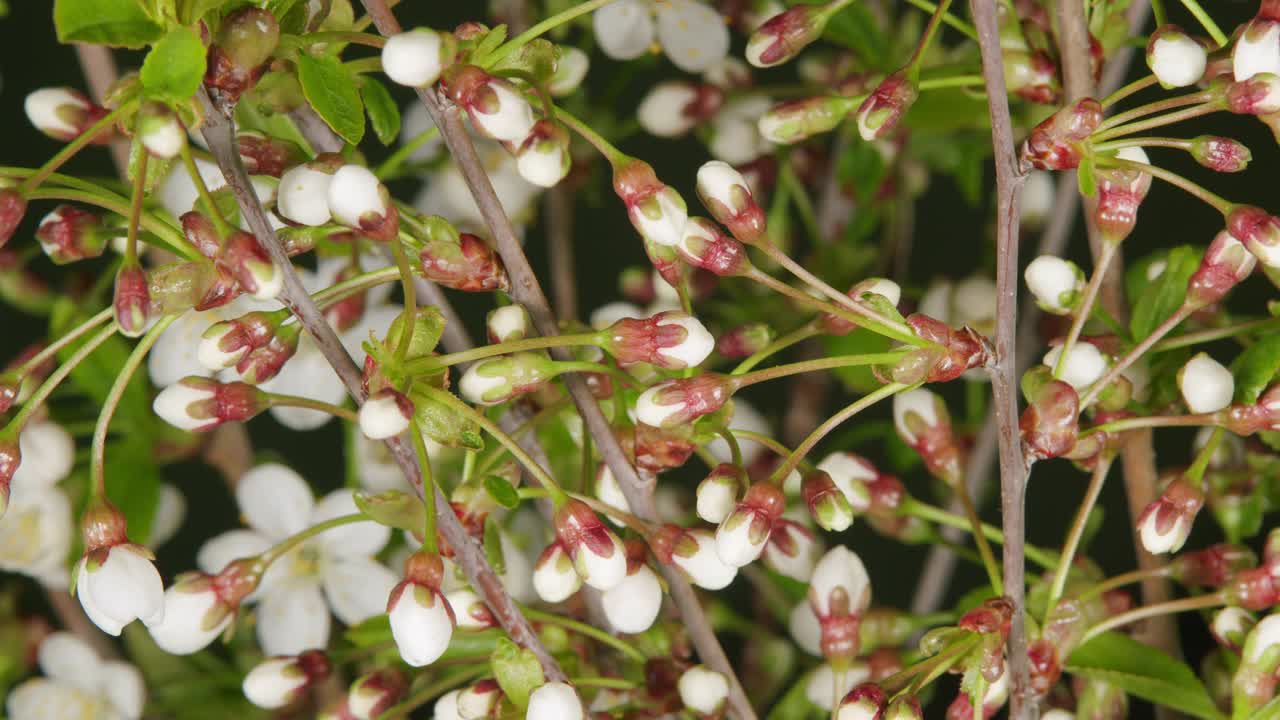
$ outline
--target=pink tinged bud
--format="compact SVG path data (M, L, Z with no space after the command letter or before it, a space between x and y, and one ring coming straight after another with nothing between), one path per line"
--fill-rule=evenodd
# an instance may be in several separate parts
M1280 23L1271 18L1256 17L1244 26L1243 31L1237 36L1232 53L1232 68L1233 78L1237 81L1246 81L1259 74L1280 74Z
M106 237L98 231L102 221L98 216L70 205L60 205L42 219L36 232L36 236L40 243L45 254L56 264L64 264L101 255L106 245Z
M1137 527L1144 548L1151 554L1173 553L1180 549L1189 535L1194 519L1204 502L1203 492L1183 479L1178 479L1169 485L1161 496L1145 508L1138 520Z
M606 618L613 629L619 632L634 634L646 631L653 625L661 608L663 597L663 590L656 573L641 561L617 586L603 592L601 596L601 604Z
M1106 372L1110 364L1109 359L1093 344L1081 341L1072 345L1064 362L1061 379L1069 384L1077 391L1083 390L1101 378ZM1062 346L1055 346L1043 357L1043 364L1050 369L1055 368L1063 351Z
M471 719L479 720L489 717L502 697L502 691L496 680L490 678L482 680L462 690L457 696L457 717L464 720Z
M775 522L763 555L765 564L776 572L799 582L807 583L824 548L809 528L781 517Z
M239 592L222 582L222 575L216 578L200 573L194 573L180 578L164 592L164 621L149 626L151 637L163 651L176 655L188 655L205 648L230 625L240 601L252 588Z
M456 242L445 240L434 240L426 243L419 254L422 273L428 279L449 288L470 292L487 292L507 289L510 285L507 273L499 257L484 241L474 235L462 233Z
M643 320L627 318L618 321L604 331L606 338L602 345L622 366L645 362L670 370L678 370L698 366L709 356L715 345L714 338L697 319L680 311L665 311Z
M1075 446L1078 434L1079 398L1074 388L1066 381L1051 379L1036 390L1028 399L1028 405L1020 418L1020 427L1024 451L1041 460L1062 456Z
M870 485L876 481L880 473L868 459L854 453L841 451L829 454L818 463L817 470L827 473L835 486L846 500L855 513L863 513L872 509Z
M408 429L414 412L413 404L407 397L393 389L386 388L369 397L359 411L359 426L364 435L370 439L381 440L397 436Z
M682 197L673 189L658 180L651 166L641 161L632 160L618 165L615 169L613 182L615 191L626 207L633 226L646 241L667 248L674 248L682 239L688 218L686 205Z
M56 140L68 142L78 137L106 114L105 110L91 102L87 96L76 90L64 87L51 87L37 90L29 94L24 101L24 109L31 124L42 133ZM109 140L112 133L106 132L94 141L100 144Z
M0 248L4 247L16 231L25 215L27 203L24 197L14 189L0 189Z
M281 176L277 191L277 210L282 217L297 224L313 227L327 224L332 218L329 200L329 188L336 169L332 162L318 160L294 167Z
M210 370L217 371L236 366L252 350L266 345L276 335L278 324L271 314L264 312L252 312L235 319L212 324L204 333L196 355L201 364Z
M535 185L542 187L552 187L559 183L569 172L571 167L570 138L567 131L559 124L546 120L539 120L532 131L519 147L516 157L516 167L522 178Z
M268 136L255 131L241 130L236 137L237 149L241 160L250 175L261 175L280 178L287 169L299 164L305 159L302 149L293 143Z
M726 520L738 505L738 493L746 478L745 470L730 464L721 464L714 468L710 474L699 483L696 492L696 514L704 521L718 525Z
M1230 234L1245 245L1252 254L1266 267L1280 267L1280 219L1257 207L1240 205L1233 208L1227 216L1227 229Z
M333 175L328 187L328 198L329 210L334 220L343 225L357 230L372 240L386 242L396 239L399 229L399 215L386 188L369 169L363 166L351 164L343 166Z
M714 223L704 218L690 218L686 224L682 238L676 249L682 259L692 266L706 270L718 276L735 276L744 274L751 267L744 245L735 239L724 235Z
M1256 567L1258 557L1246 546L1223 543L1198 551L1180 553L1171 563L1171 577L1184 586L1191 587L1217 588L1221 586L1238 571Z
M1243 144L1233 139L1218 136L1202 135L1191 140L1191 154L1198 163L1217 172L1233 173L1243 171L1252 159L1251 151Z
M816 565L810 581L808 596L811 607L821 623L829 618L862 614L870 604L871 596L870 580L864 565L857 555L844 546L838 546L828 551Z
M178 156L187 140L186 132L174 113L162 104L151 102L145 104L139 112L136 136L150 155L163 160L168 160Z
M1080 160L1083 143L1102 121L1103 111L1099 102L1091 98L1083 98L1073 105L1065 107L1033 128L1021 149L1021 162L1024 167L1046 170L1076 169Z
M1038 306L1046 312L1059 315L1069 314L1078 302L1085 285L1084 273L1072 262L1050 255L1039 256L1029 264L1024 272L1024 279L1028 289L1035 298Z
M1048 55L1040 51L1031 52L1012 50L1005 50L1003 56L1006 79L1006 88L1020 97L1030 102L1049 105L1057 104L1060 90L1055 63Z
M825 17L820 6L802 5L786 10L766 20L749 38L745 54L746 58L751 65L761 68L771 67L782 64L794 58L800 51L820 37L825 26Z
M227 238L221 257L243 289L255 299L268 300L278 296L283 287L283 274L275 265L266 251L253 235L242 231L235 231Z
M884 692L875 683L865 683L850 690L841 701L836 711L835 720L882 720L885 706L887 699Z
M777 336L773 328L764 323L754 322L735 327L722 334L718 339L716 345L716 351L723 357L727 359L740 359L745 358L760 351L769 345Z
M697 175L697 193L702 203L715 219L727 227L734 236L743 242L753 243L764 235L767 220L764 211L754 200L748 183L741 173L727 163L718 160L705 163L699 168Z
M389 37L382 51L382 65L384 73L395 83L416 88L425 88L435 83L444 69L452 62L457 44L452 35L438 33L428 28L421 27Z
M75 568L75 592L88 617L104 632L118 636L125 625L138 618L150 627L164 620L164 587L150 551L127 540L124 516L110 504L102 503L87 510L81 522L86 551Z
M915 86L901 70L886 77L874 91L863 101L856 114L856 123L862 139L869 141L884 137L895 129L903 116L919 96Z
M765 113L758 122L758 130L763 138L775 144L790 145L834 129L853 108L851 99L841 96L819 96L783 103L775 106Z
M669 428L689 423L702 416L719 410L731 396L734 389L732 381L725 376L714 373L705 373L695 377L670 381L649 388L636 400L636 416L638 421L658 428Z
M158 416L180 429L196 432L206 432L226 422L242 422L252 418L267 408L269 403L266 394L251 385L241 382L221 383L215 380L194 376L185 378L161 391L153 401L153 409Z
M531 319L527 311L520 305L513 304L503 306L489 312L486 319L486 328L488 341L493 344L516 341L529 336L531 327Z
M539 352L522 352L510 355L482 360L469 367L459 382L458 391L470 402L483 405L498 404L535 391L555 375L554 364Z
M1228 84L1225 93L1226 107L1230 112L1238 114L1265 115L1280 112L1280 75L1269 73L1257 73L1249 79Z
M548 546L536 562L532 580L535 591L542 600L549 603L563 602L579 590L583 581L574 569L573 561L561 543L557 541Z
M455 624L454 611L439 590L443 569L442 561L437 554L420 551L406 560L405 579L395 586L388 597L387 607L393 638L404 661L414 667L423 667L432 663L448 648Z
M375 671L359 678L350 687L347 696L347 710L355 720L374 720L379 717L400 699L408 687L408 681L398 669L388 668ZM443 600L437 597L437 604L442 604Z
M763 551L772 531L773 526L785 508L785 498L780 488L769 483L757 483L751 487L737 507L719 526L716 533L717 551L722 561L733 567L742 567L756 560Z
M737 568L724 563L718 555L715 538L711 532L700 528L689 530L673 525L666 525L649 540L655 555L662 563L673 564L684 572L693 584L703 589L715 591L727 587L737 575Z
M1166 89L1189 86L1199 82L1204 75L1207 64L1207 52L1204 46L1174 25L1166 25L1159 28L1151 35L1146 48L1146 59L1148 66L1162 86Z
M242 685L243 694L255 706L265 709L279 709L300 700L309 687L330 675L330 662L324 652L317 650L309 650L299 655L269 658L252 668L246 675Z
M1150 187L1151 177L1146 173L1125 169L1102 169L1097 171L1097 206L1094 212L1095 220L1104 240L1113 244L1121 241L1131 233L1136 223L1137 212ZM1117 151L1116 158L1147 164L1150 160L1140 147L1130 147Z
M1201 263L1188 281L1188 302L1197 307L1203 307L1221 301L1232 288L1251 274L1256 264L1256 259L1249 249L1226 230L1218 233L1206 251Z
M454 612L457 628L469 630L482 630L497 626L497 621L482 599L473 592L467 589L460 589L446 594L445 599L447 604Z
M720 673L699 664L685 671L678 680L677 689L684 707L701 717L713 716L717 718L727 703L729 687L727 678Z
M968 327L956 330L933 318L918 312L907 317L906 322L917 336L941 346L942 352L930 351L912 358L907 364L907 370L914 374L920 371L925 373L925 377L912 379L912 383L922 380L929 382L948 382L957 378L967 370L984 366L991 360L994 352L989 342L982 335ZM922 363L923 368L911 368L914 363Z
M584 714L581 701L574 689L569 684L562 682L549 682L534 690L530 694L525 716L526 720L583 720Z
M900 438L920 455L932 474L948 483L956 481L960 477L961 451L953 436L950 419L942 399L930 391L923 389L916 389L894 395L893 411L895 427Z
M301 333L301 324L293 324L278 328L274 335L262 346L254 348L241 360L235 366L243 381L250 384L259 384L267 381L276 376L285 364L297 351Z
M121 333L128 337L137 337L145 331L150 314L151 305L148 280L145 272L136 261L124 264L117 273L115 282L113 298L113 315Z
M1216 641L1222 646L1236 653L1241 653L1249 632L1253 628L1257 621L1251 613L1239 607L1226 607L1215 613L1210 623L1210 630Z
M575 570L585 583L599 590L608 590L620 584L627 574L627 557L620 539L608 529L589 507L580 501L571 500L557 510L555 518L555 530L558 541L573 560Z
M1177 373L1177 383L1185 404L1192 413L1212 413L1227 407L1230 403L1234 393L1234 379L1230 371L1224 366L1205 353L1201 352L1192 358Z
M182 215L180 219L184 236L199 253L206 258L212 259L218 256L221 250L222 242L211 220L199 212L193 210Z
M243 93L253 87L266 69L266 64L279 44L280 28L275 16L270 11L249 7L232 13L223 19L214 43L209 52L204 82L206 86L217 91L233 104Z
M474 65L452 66L446 75L446 81L450 97L467 112L477 130L489 137L502 142L518 143L524 140L533 129L535 122L532 107L516 87L506 80L492 76Z
M827 531L838 532L845 530L853 523L854 511L844 492L838 487L827 472L819 470L805 476L802 485L802 495L811 515L818 526Z

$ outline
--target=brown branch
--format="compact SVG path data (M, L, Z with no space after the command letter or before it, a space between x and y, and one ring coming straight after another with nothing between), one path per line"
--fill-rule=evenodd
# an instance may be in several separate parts
M1018 427L1015 332L1017 320L1018 254L1019 231L1017 198L1022 179L1018 172L1000 42L995 0L970 0L971 11L978 34L990 117L997 188L997 220L996 325L994 341L997 359L991 370L993 406L997 421L1001 486L1002 523L1005 542L1003 549L1003 581L1005 592L1014 609L1008 644L1010 683L1010 719L1036 718L1036 708L1030 693L1025 620L1025 498L1027 466L1024 462Z
M326 153L339 152L344 148L345 143L310 106L304 104L289 112L289 116L316 153Z
M511 295L528 310L539 333L546 336L557 335L559 329L554 314L521 246L511 223L500 203L455 106L444 102L431 90L419 89L417 93L431 115L464 178L493 238L511 281ZM658 516L652 494L655 478L641 478L626 456L602 411L581 377L572 373L563 378L580 415L603 459L617 479L633 513L648 521L658 521ZM702 660L729 680L732 712L743 720L755 720L756 716L690 585L678 569L664 564L661 569L690 636ZM401 27L384 0L361 0L377 28L385 37L399 33ZM553 357L567 358L564 349L552 350Z
M562 184L547 191L544 204L546 216L546 230L550 263L551 284L554 300L554 308L559 318L566 321L576 319L579 315L578 301L575 274L573 199L572 193Z
M358 405L365 400L360 371L302 285L283 247L274 233L256 196L233 143L230 121L220 108L215 107L203 88L198 94L207 116L203 133L212 153L235 196L241 212L255 235L281 270L284 281L280 299L297 317ZM455 560L464 571L472 587L478 591L512 640L535 653L548 679L563 680L565 676L489 565L480 546L466 533L445 496L435 487L438 528L444 539L455 551ZM385 442L412 487L421 495L425 492L422 476L412 449L397 437Z
M82 72L88 84L91 96L95 102L101 104L109 91L119 78L118 69L110 48L98 45L76 44L75 49ZM130 149L128 140L118 136L110 142L109 149L118 175L122 178L127 176Z

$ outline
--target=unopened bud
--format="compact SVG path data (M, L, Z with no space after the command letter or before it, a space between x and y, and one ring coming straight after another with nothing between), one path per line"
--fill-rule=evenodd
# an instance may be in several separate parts
M1037 51L1006 50L1002 53L1006 82L1006 89L1029 102L1048 105L1057 103L1060 92L1056 64L1045 52Z
M308 650L299 655L270 658L253 667L246 675L241 687L246 698L257 707L270 710L282 708L300 699L309 688L330 674L330 662L324 652L319 650Z
M1126 168L1114 169L1097 169L1097 201L1094 213L1095 221L1104 241L1114 244L1120 242L1130 234L1136 223L1136 215L1139 207L1149 191L1152 179L1148 173ZM1148 164L1150 159L1140 147L1127 147L1115 153L1118 159Z
M885 137L897 127L901 119L918 97L918 90L902 70L887 76L874 91L866 98L858 109L856 116L857 127L862 138L869 141Z
M25 215L27 203L24 197L13 188L0 189L0 248L4 247L16 231Z
M746 479L745 471L740 467L729 464L719 464L699 484L696 491L696 510L698 517L709 523L720 524L732 513L738 502L738 494Z
M676 249L682 259L688 264L708 271L718 276L733 276L742 275L751 268L744 244L720 232L719 227L709 220L696 217L691 219L686 223L682 239Z
M1188 538L1194 518L1204 503L1204 493L1182 477L1178 478L1167 487L1160 497L1145 508L1138 520L1137 527L1141 541L1147 552L1154 554L1177 552Z
M1280 267L1280 219L1255 206L1240 205L1235 207L1228 213L1226 225L1229 233L1247 247L1250 252L1265 266L1273 268Z
M384 73L395 83L416 88L424 88L434 84L442 72L453 60L456 53L457 42L451 34L442 34L428 28L420 27L389 37L382 51L382 65Z
M618 164L614 170L613 184L615 192L624 203L633 226L646 241L668 248L678 245L683 237L688 218L686 202L674 189L661 182L648 164L637 160L631 160Z
M755 67L766 68L782 64L794 58L802 50L821 36L826 23L827 14L823 12L822 6L812 5L801 5L781 12L765 21L749 38L745 55L749 63Z
M901 287L895 282L887 278L871 277L854 284L846 293L850 298L875 310L880 310L874 306L878 302L884 302L896 309L901 297ZM832 335L847 335L858 327L854 322L830 313L823 313L819 320L825 333Z
M1091 98L1083 98L1072 105L1065 107L1035 127L1021 147L1021 162L1024 167L1046 170L1058 170L1073 169L1078 166L1083 149L1083 143L1102 121L1104 113L1099 102Z
M918 337L933 343L939 347L923 349L923 353L916 357L927 361L924 368L924 377L913 379L912 383L922 380L933 383L948 382L958 377L967 370L985 366L991 359L994 352L987 340L976 331L968 327L954 329L931 317L917 312L906 318L906 323Z
M519 396L533 392L555 375L555 365L542 354L535 352L522 352L506 356L486 359L478 362L469 367L459 382L459 391L470 402L483 405L498 404Z
M1218 588L1239 571L1255 567L1257 563L1257 557L1254 552L1245 546L1223 543L1198 551L1181 553L1170 562L1170 576L1179 583L1187 587Z
M1201 165L1219 172L1233 173L1243 171L1252 159L1251 151L1243 144L1233 139L1219 136L1202 135L1192 139L1190 150L1193 158Z
M1020 420L1023 448L1040 461L1060 456L1074 448L1078 434L1079 399L1074 388L1066 382L1050 378L1028 395L1028 404Z
M286 362L296 354L301 336L301 325L296 323L278 328L273 336L263 345L255 347L236 364L236 369L243 381L252 384L259 384L269 380L278 374Z
M573 567L573 561L561 543L555 541L545 549L535 564L532 581L536 593L544 602L553 603L563 602L581 588L582 580Z
M762 350L770 344L777 336L775 331L768 325L764 323L753 322L744 324L733 328L722 334L717 340L716 349L721 356L727 359L738 359L745 358Z
M717 551L722 561L733 567L741 567L751 563L760 556L772 532L774 524L785 509L785 496L780 488L768 482L762 482L751 486L742 500L735 509L719 526L716 533Z
M1035 298L1038 306L1046 312L1059 315L1069 314L1078 302L1085 285L1084 273L1073 262L1049 255L1042 255L1033 260L1027 267L1024 273L1024 278L1028 289Z
M837 486L830 474L821 470L817 470L805 476L802 482L802 496L815 523L824 530L835 532L843 531L851 525L855 516L853 508L845 493Z
M1264 115L1280 112L1280 75L1268 72L1255 74L1250 79L1227 84L1225 92L1226 109L1235 114Z
M1233 76L1236 81L1245 81L1261 73L1280 74L1280 23L1274 19L1260 16L1253 19L1244 26L1242 31L1236 39L1232 54L1232 68Z
M569 172L571 167L570 138L565 128L557 123L544 119L537 122L530 133L520 145L516 155L516 167L522 178L535 185L542 187L552 187L559 183Z
M665 564L673 564L686 574L694 585L707 590L720 590L728 586L736 577L738 569L723 562L717 553L714 534L702 528L689 530L673 525L665 525L649 541L655 556Z
M245 292L258 300L268 300L277 297L283 288L284 274L275 264L255 236L243 231L234 231L226 240L221 256Z
M391 388L386 388L370 396L359 410L359 427L366 437L376 440L381 440L397 436L407 430L413 417L413 404L407 397Z
M486 318L486 330L488 341L493 344L517 341L529 336L531 329L531 318L522 305L513 304L503 306L489 312Z
M347 696L347 707L350 715L358 720L375 720L399 700L408 687L408 681L398 669L388 668L375 671L356 679L349 688ZM443 602L437 598L437 603Z
M1163 88L1187 87L1196 83L1204 76L1207 63L1207 52L1204 46L1174 25L1165 25L1155 30L1151 35L1146 48L1146 62Z
M669 381L649 388L637 399L635 408L638 421L655 427L668 428L689 423L702 416L719 410L731 396L735 388L729 378L715 373L705 373L694 377Z
M266 135L257 131L241 130L236 137L238 154L249 175L262 175L279 178L289 169L301 163L305 157L301 148L293 143Z
M151 305L147 275L136 259L122 265L116 276L113 295L113 316L122 334L128 337L139 337L145 330L150 314Z
M155 102L148 102L143 105L138 114L137 137L145 148L152 156L165 160L172 159L178 155L187 139L185 131L174 113L162 104Z
M887 698L884 692L874 683L865 683L850 690L840 702L835 714L835 720L882 720Z
M106 247L106 237L100 230L101 220L97 215L70 205L60 205L40 221L36 235L45 254L57 265L100 256Z
M241 382L221 383L215 380L193 376L185 378L161 391L153 401L153 409L158 416L180 429L196 432L206 432L226 422L242 422L255 416L269 406L267 395L252 385Z
M494 77L475 65L455 65L446 70L445 81L450 97L467 112L477 130L489 137L502 142L519 143L529 135L535 124L532 107L517 87L505 79Z
M449 288L470 292L487 292L507 289L510 285L505 266L492 248L477 236L463 233L452 239L430 239L419 252L420 266L423 274L427 279Z
M1230 403L1234 393L1234 378L1228 369L1205 353L1201 352L1189 360L1177 373L1177 383L1185 404L1192 413L1212 413L1227 407Z
M621 583L627 574L627 556L621 541L586 504L576 500L569 500L556 511L554 523L557 539L573 561L575 570L585 583L599 590L608 590Z
M397 236L399 229L399 215L387 189L369 169L361 165L347 164L333 174L327 188L329 209L333 219L340 224L357 230L372 240L383 242L393 241Z
M1097 381L1105 374L1110 364L1109 359L1092 343L1080 341L1072 345L1062 365L1061 378L1079 392ZM1043 357L1043 364L1050 369L1056 368L1063 353L1063 346L1055 346Z
M107 111L91 102L82 92L66 87L52 87L37 90L29 94L24 101L24 109L29 120L36 129L53 139L68 142L78 137L104 116ZM100 144L111 140L110 132L98 136L94 141Z
M279 44L280 27L274 15L269 11L254 7L247 7L232 13L223 19L215 41L209 52L204 84L208 87L216 90L233 102L255 85L266 69L266 65Z
M277 209L282 217L300 225L314 227L328 224L332 218L329 199L329 188L334 175L343 164L340 157L323 155L310 162L291 168L281 176L277 196Z
M717 716L725 706L728 700L729 684L725 676L702 665L697 665L686 670L681 676L677 684L680 699L686 708L700 716L709 717Z
M786 102L775 106L763 115L758 122L759 133L767 140L775 144L790 145L831 130L836 127L855 106L849 97L832 95L814 97Z
M1211 620L1209 629L1217 642L1224 647L1238 653L1242 650L1249 632L1257 622L1253 615L1245 609L1238 607L1226 607L1216 612Z
M893 414L895 427L900 438L919 454L932 474L947 483L954 483L960 478L962 457L960 448L953 435L950 418L942 399L931 391L919 388L894 395Z
M1250 275L1256 264L1256 259L1249 249L1229 232L1225 230L1218 233L1207 249L1199 266L1188 280L1187 301L1194 307L1203 307L1220 301L1236 285Z
M702 203L717 221L725 225L736 238L745 243L753 243L762 238L766 228L766 218L763 209L755 202L746 179L733 167L722 161L709 161L700 167L697 174L697 193Z

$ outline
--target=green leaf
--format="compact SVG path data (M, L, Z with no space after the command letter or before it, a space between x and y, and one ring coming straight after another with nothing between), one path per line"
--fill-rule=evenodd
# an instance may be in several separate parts
M1080 676L1107 682L1139 698L1206 720L1218 720L1225 717L1217 709L1207 691L1191 668L1160 651L1121 633L1108 632L1077 648L1068 659L1067 672Z
M436 442L446 446L471 449L482 449L484 445L477 425L471 420L463 416L444 403L427 396L415 395L413 399L415 408L415 420L424 434Z
M135 48L156 42L165 32L144 11L136 0L54 0L54 19L58 40L63 43L78 42Z
M399 136L401 124L401 117L399 109L387 88L382 83L371 77L366 76L363 80L362 95L366 111L374 131L380 142L385 145L391 145Z
M825 336L823 340L828 355L855 355L887 352L893 342L883 336L863 328L859 328L843 336ZM870 366L854 366L833 369L834 373L841 382L853 392L866 393L879 387L883 384L875 378Z
M105 448L104 473L108 499L125 515L128 534L131 541L140 544L148 542L159 501L161 478L152 453L152 443L144 433L121 434L125 439L118 442L109 442Z
M490 657L491 666L497 681L506 696L513 704L522 709L528 705L528 697L532 690L542 685L545 681L542 669L536 657L530 650L521 648L507 638L502 638L497 643Z
M206 50L198 35L190 29L179 26L154 45L144 60L140 76L141 82L148 96L172 102L180 102L191 98L200 86L206 69Z
M1280 697L1272 700L1265 705L1259 708L1247 717L1247 720L1280 720Z
M1236 388L1235 397L1237 402L1249 404L1256 402L1261 393L1270 385L1280 371L1280 335L1272 334L1263 337L1240 354L1232 364L1232 372L1236 379Z
M412 359L429 355L434 351L442 335L445 324L445 320L439 309L434 306L419 307L414 317L413 334L407 356ZM388 329L386 337L386 346L394 348L399 344L405 315L399 315L392 323Z
M808 700L805 690L808 679L808 673L801 676L772 708L765 720L806 720L824 717L824 713L816 706Z
M365 490L358 490L352 496L359 510L379 524L421 534L426 525L425 505L417 496L396 489L375 494Z
M484 487L493 500L506 509L513 509L519 505L520 499L517 491L508 480L497 475L489 474L484 479Z
M1198 267L1201 253L1191 246L1180 246L1172 249L1167 253L1165 270L1148 285L1136 299L1130 324L1130 329L1135 342L1145 338L1181 306L1185 298L1188 280Z
M832 16L826 25L825 34L827 38L852 50L874 69L887 70L889 47L886 36L878 26L874 14L864 4L854 3Z
M10 10L7 0L0 0L0 18L4 18L9 14Z
M505 554L502 546L501 529L493 515L486 516L483 532L483 547L487 560L495 573L501 576L506 574Z
M298 75L305 96L314 109L337 134L353 145L358 144L363 138L365 130L364 108L354 75L336 58L302 55L297 59Z
M1079 192L1086 197L1092 197L1096 195L1097 189L1097 182L1094 162L1092 156L1085 154L1080 161L1077 170L1077 180Z

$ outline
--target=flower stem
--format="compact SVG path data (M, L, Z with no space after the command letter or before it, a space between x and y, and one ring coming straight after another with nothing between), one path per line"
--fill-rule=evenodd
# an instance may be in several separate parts
M403 363L407 357L415 332L415 323L417 311L416 286L412 272L402 244L397 241L391 243L392 252L400 276L404 305L404 311L402 315L401 336L395 352L395 359L397 364Z
M1133 170L1147 173L1183 190L1212 207L1225 217L1231 210L1235 204L1176 173L1154 165L1117 158L1100 159L1100 164L1105 165L1117 166L1123 169Z
M142 338L135 347L120 370L103 403L94 431L92 439L90 467L90 492L92 498L99 501L106 498L105 487L105 445L108 428L115 411L130 381L150 350L163 332L178 316L170 315L160 319ZM114 323L110 329L114 332L115 328Z
M1090 405L1104 389L1148 350L1153 345L1172 330L1194 311L1194 306L1184 302L1182 306L1111 367L1103 377L1091 385L1084 395L1080 400L1079 406L1082 411Z
M182 161L198 193L200 200L206 205L206 209L220 236L225 239L233 230L214 200L208 187L201 174L191 151L190 143L184 139L181 149L181 155Z
M600 153L614 167L628 160L628 156L623 153L596 132L588 125L559 106L555 106L555 115L558 120L579 134Z
M387 282L391 282L399 278L399 269L395 267L388 267L355 276L326 288L312 295L312 300L322 309L326 309L350 296Z
M599 346L602 336L597 331L567 335L534 337L477 347L472 349L409 362L405 368L407 372L431 372L441 368L464 363L469 363L491 357L528 351L562 347L589 346Z
M624 690L631 690L636 688L638 683L621 678L613 677L582 677L580 678L571 678L570 683L576 687L591 687L606 688Z
M543 20L496 49L480 62L483 68L491 68L512 53L536 38L578 17L610 4L614 0L586 0Z
M1098 499L1111 463L1111 458L1105 456L1095 465L1085 496L1077 512L1064 544L1050 588L1046 608L1046 618L1051 614L1063 592L1076 553L1081 542L1087 521Z
M638 649L614 635L592 626L566 617L522 606L522 611L532 621L564 628L612 647L631 659L643 664L647 659Z
M919 77L921 63L940 26L942 20L946 15L952 0L942 0L933 11L924 31L911 57L905 67L908 78L916 85Z
M1156 84L1157 79L1153 74L1149 74L1116 90L1101 100L1101 105L1105 108L1109 107L1139 91Z
M930 657L913 664L890 676L879 683L882 688L891 693L896 689L905 688L908 680L922 674L931 674L937 669L945 670L979 644L980 638L975 635L960 641Z
M1164 111L1208 102L1216 98L1217 94L1204 91L1197 91L1191 93L1164 99L1138 106L1117 114L1104 120L1094 131L1091 140L1097 142L1110 131L1134 120Z
M557 374L577 372L605 374L626 387L639 388L643 385L635 378L620 369L599 363L583 361L553 361Z
M889 383L853 402L826 420L811 432L801 443L773 473L770 478L771 483L780 484L819 441L846 420L866 408L885 398L910 387L901 383Z
M42 188L28 192L26 196L28 200L62 200L90 204L125 217L130 216L130 207L128 201L118 197L84 190L56 188ZM173 226L158 219L152 213L143 213L139 221L143 228L165 241L173 252L189 259L196 259L200 257L195 250Z
M960 501L970 526L970 530L992 587L996 595L1003 596L1004 592L1000 566L996 560L986 537L982 531L983 525L969 492L967 484L962 477L960 482L955 483L954 490L957 497Z
M359 415L353 410L329 403L313 399L298 396L277 394L268 394L269 407L293 407L314 410L355 423L359 422Z
M779 458L784 459L790 455L792 451L776 439L767 435L753 431L731 427L727 430L737 437L747 440L756 442L767 448L778 456ZM801 460L800 467L812 468L812 463L806 460Z
M514 429L508 433L513 439L519 439L542 423L557 416L571 403L567 400L562 400L542 408ZM494 449L478 460L472 476L476 477L483 477L497 462L505 452L505 448L499 447Z
M738 389L766 381L798 374L836 368L886 364L892 363L902 358L905 352L893 352L827 357L780 365L731 377L731 383Z
M423 474L425 514L425 519L423 549L434 553L438 553L438 540L436 514L436 496L434 478L428 453L421 429L416 420L410 423L410 430L416 455ZM474 456L469 454L469 458Z
M113 319L113 308L108 307L91 317L46 346L13 371L14 375L21 378L56 355L57 352L96 327Z
M27 400L19 411L0 432L0 436L13 438L20 432L32 415L67 376L90 354L99 346L115 334L118 328L113 321L88 340L70 357L51 373Z
M939 507L923 502L908 496L904 500L898 511L900 514L912 516L962 530L972 532L972 525L968 519ZM1057 562L1057 557L1054 553L1028 544L1025 555L1034 562L1046 568L1053 568ZM1000 529L986 523L981 523L982 534L990 540L999 544L1004 544L1004 536Z
M402 145L376 168L375 174L379 179L384 181L395 175L409 158L422 147L439 135L439 129L433 126Z
M336 517L313 525L285 539L262 553L259 557L259 565L264 571L272 563L306 541L328 530L358 522L373 522L368 516L363 513L359 512Z
M1181 0L1184 6L1200 23L1213 39L1219 48L1223 47L1228 43L1228 38L1201 6L1197 0Z
M1057 362L1053 369L1053 378L1061 379L1070 351L1078 340L1085 324L1089 318L1103 280L1106 276L1112 260L1117 254L1118 243L1104 241L1094 268L1077 309Z
M1120 136L1128 135L1174 124L1182 121L1199 117L1226 109L1221 100L1212 100L1180 111L1169 113L1145 120L1125 125L1113 125L1103 130L1096 131L1090 138L1091 142L1104 142Z
M1130 147L1160 147L1171 148L1189 151L1192 147L1192 141L1178 138L1145 136L1141 137L1132 137L1100 143L1091 144L1095 152L1110 152Z
M1132 417L1114 421L1093 427L1081 435L1083 436L1099 432L1121 432L1139 429L1162 427L1187 427L1216 426L1219 421L1216 413L1188 415Z
M1167 577L1171 571L1171 565L1164 565L1152 568L1141 568L1115 576L1097 584L1080 594L1077 598L1082 602L1093 598L1113 589L1155 577Z
M1087 642L1093 638L1115 628L1147 618L1170 614L1219 607L1227 602L1223 590L1205 595L1189 597L1142 607L1111 617L1089 629L1082 639L1082 643Z
M738 467L743 467L741 449L736 437L728 427L724 427L717 432L724 440L730 449L731 459L731 464Z
M966 22L957 18L952 14L948 12L943 14L942 21L963 34L970 39L974 41L978 41L978 35L973 26ZM927 0L907 0L909 4L914 6L926 12L933 13L937 12L937 5Z
M145 192L149 154L144 151L140 155L136 170L132 194L126 241L125 259L127 263L135 263L137 258L137 243L139 226Z
M1185 473L1186 478L1195 485L1199 485L1207 468L1225 435L1225 428L1217 427L1211 434L1209 439L1199 451L1193 462Z
M1151 347L1150 352L1156 353L1232 337L1258 330L1271 331L1280 325L1280 318L1268 317L1243 322L1225 327L1213 328L1187 333L1158 342Z
M20 186L20 192L24 197L40 186L48 177L100 135L106 131L123 115L133 109L134 103L130 102L122 105L104 116L71 141L47 161Z
M821 331L815 323L810 322L791 332L776 339L765 347L743 360L729 373L734 376L744 374L771 356L787 348L820 334Z

